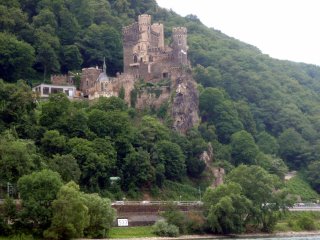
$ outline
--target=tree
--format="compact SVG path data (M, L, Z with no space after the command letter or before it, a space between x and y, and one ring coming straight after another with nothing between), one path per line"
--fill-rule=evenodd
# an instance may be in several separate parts
M307 178L312 187L319 193L320 193L320 174L319 176L320 168L320 162L319 160L310 163L307 168Z
M153 160L155 164L155 165L162 164L165 166L165 175L168 179L175 180L179 180L184 176L186 171L185 158L179 146L179 145L176 144L169 141L164 140L157 143L154 148L153 156Z
M229 142L230 136L234 133L243 129L243 125L238 118L238 114L231 100L227 99L227 94L222 90L215 88L206 88L200 95L199 102L199 106L201 114L203 120L214 124L216 128L218 135L219 140L224 143Z
M41 144L42 150L44 155L49 156L51 156L55 154L61 154L64 152L66 143L66 138L62 135L60 135L59 131L55 130L49 130L45 132L42 139L41 140Z
M252 136L252 135L244 130L232 134L231 139L231 149L232 147L231 154L232 160L234 164L234 165L245 164L256 164L256 157L259 151L257 146L256 145Z
M121 42L121 38L119 33L112 27L104 23L99 25L93 24L84 32L80 39L78 44L81 52L83 56L85 66L100 65L103 58L106 57L106 63L111 74L115 74L121 70L122 53Z
M263 168L270 173L273 174L277 175L279 178L284 179L285 175L288 171L288 167L287 166L281 158L277 157L274 155L265 154L261 152L257 154L256 160L257 158L257 165L261 166Z
M146 187L150 186L154 182L155 172L150 162L150 157L149 153L140 148L136 151L134 151L128 154L124 159L124 165L122 169L123 175L123 181L127 187L131 184L135 184L133 185L141 188L146 186Z
M29 140L15 139L9 133L9 139L1 135L0 142L0 178L3 184L5 184L8 182L15 184L19 178L26 174L28 174L35 170L39 168L41 164L39 157L36 152L36 148L33 142Z
M63 72L66 72L75 70L79 70L81 69L81 65L83 62L81 54L78 47L75 45L64 45L63 47L62 45L61 56L61 67Z
M68 10L64 8L62 8L59 13L59 23L58 34L62 45L69 45L73 44L80 32L80 27L77 21L77 20L72 13Z
M42 230L46 229L50 225L52 214L52 209L51 207L52 201L56 199L57 194L59 190L62 185L62 181L59 174L50 170L45 169L39 172L34 172L29 175L25 175L19 179L18 183L18 187L19 191L22 201L22 210L21 214L25 222L30 222L33 224L34 228L38 228Z
M32 66L35 60L35 55L34 48L29 44L23 41L19 40L14 36L7 33L0 32L0 77L7 81L17 81L18 79L25 78L29 77L32 72Z
M53 155L52 159L49 159L48 162L50 169L59 173L61 177L64 182L74 181L75 183L79 182L81 171L78 164L76 160L71 154L63 155L55 154L57 155Z
M0 78L0 100L1 104L0 113L0 121L7 127L13 127L17 130L19 134L23 135L30 131L35 124L35 111L36 105L34 100L34 96L29 86L25 82L21 80L14 84L3 82Z
M50 95L49 100L48 102L44 103L42 107L42 111L40 117L40 124L52 130L57 130L60 132L64 132L68 127L68 119L70 115L71 109L71 105L70 101L64 93L56 93L58 94L54 94Z
M278 139L279 145L280 147L279 152L281 157L285 160L289 167L293 168L294 169L298 169L303 166L307 165L308 160L307 155L309 150L307 142L303 139L301 135L297 132L294 129L290 128L281 133Z
M280 215L281 211L285 211L288 207L288 203L286 199L286 194L284 191L280 191L281 185L278 177L274 175L269 174L262 168L258 166L251 166L241 165L234 169L228 174L227 179L227 183L231 182L235 182L239 184L245 197L252 201L253 207L253 213L251 217L250 221L263 231L269 232L273 231L275 225Z
M34 44L36 51L36 63L37 63L36 67L40 68L43 72L45 80L47 73L55 72L59 72L60 68L59 58L60 44L59 38L55 34L54 29L48 25L36 29L35 34L35 44Z
M221 185L214 189L208 188L205 193L204 198L205 213L207 217L208 224L212 231L219 233L227 234L232 233L241 233L245 231L245 227L249 220L252 212L252 203L249 199L245 197L239 184L231 182L227 184Z
M276 139L276 138L264 131L262 132L260 132L257 137L257 142L256 142L259 147L260 150L266 154L277 154L279 149L279 145Z
M134 138L134 143L135 145L143 148L144 149L149 152L151 151L155 143L162 140L169 140L169 129L164 126L164 125L160 123L160 121L150 116L144 116L141 120L141 126L135 134Z
M84 231L86 236L93 238L102 238L107 237L107 233L111 228L115 219L115 210L111 206L111 201L106 198L102 198L97 194L84 194L84 200L85 204L88 208L89 220L89 224Z
M129 121L129 117L127 113L118 111L114 111L106 112L100 110L94 109L89 114L88 125L90 129L100 137L110 136L113 139L124 136L125 137L131 137L132 133L131 134L132 129Z
M89 210L85 203L84 196L79 190L79 186L72 182L70 182L65 185L61 187L57 195L57 199L52 202L53 215L51 225L44 233L44 237L50 239L68 239L82 237L84 232L84 229L89 226L90 221Z
M104 111L116 111L114 110L120 111L124 111L128 109L126 102L123 99L116 97L113 96L109 98L104 97L100 97L97 102L93 104L91 108L94 109L98 109Z
M80 181L81 185L93 191L98 191L104 189L108 186L112 170L115 170L115 163L116 153L113 147L109 141L102 139L97 139L92 142L85 139L77 138L73 138L69 140L68 145L69 152L74 156L77 161L79 165L81 170L81 174Z

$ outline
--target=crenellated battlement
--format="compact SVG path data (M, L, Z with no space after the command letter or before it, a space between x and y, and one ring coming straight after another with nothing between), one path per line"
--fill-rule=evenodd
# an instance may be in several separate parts
M185 27L174 27L172 30L172 34L175 35L186 35L187 33L187 28Z

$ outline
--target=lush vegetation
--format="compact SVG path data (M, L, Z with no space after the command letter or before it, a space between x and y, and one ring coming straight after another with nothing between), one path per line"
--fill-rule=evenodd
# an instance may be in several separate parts
M320 216L319 212L290 212L284 215L283 215L281 219L277 224L275 228L275 231L305 231L316 230L320 230Z
M0 85L0 194L3 198L8 191L10 197L22 196L21 211L16 212L12 199L8 198L0 211L0 233L5 234L27 232L52 239L86 236L95 237L105 236L110 228L113 217L109 199L140 199L145 192L154 198L175 200L184 199L197 200L203 190L212 183L212 167L223 167L227 173L226 184L214 190L206 190L204 216L181 217L178 213L165 215L167 222L159 224L158 229L176 230L170 225L176 225L181 233L208 231L223 233L242 232L248 230L273 231L280 216L279 211L288 203L283 201L287 192L303 195L308 199L315 199L319 196L314 192L305 193L307 181L319 194L320 142L320 68L316 66L275 60L263 54L256 48L231 38L218 31L206 27L194 16L181 17L171 11L159 8L154 1L146 0L0 0ZM184 26L188 28L189 57L193 66L192 73L198 84L201 123L185 135L180 135L171 129L169 112L167 104L158 110L150 109L140 112L130 107L120 98L102 98L95 102L71 102L62 94L52 95L47 102L38 102L29 86L40 81L47 81L51 73L75 72L84 67L99 65L105 55L110 75L122 70L122 55L121 28L136 20L138 15L144 13L153 14L154 21L162 21L165 25L165 35L168 43L172 26ZM200 160L200 155L209 148L213 149L213 164L205 172L205 163ZM297 170L303 173L298 181L295 177L284 189L283 179L288 170ZM204 223L199 227L196 222ZM161 84L168 84L166 79ZM144 88L153 86L140 85ZM187 230L182 226L190 226Z

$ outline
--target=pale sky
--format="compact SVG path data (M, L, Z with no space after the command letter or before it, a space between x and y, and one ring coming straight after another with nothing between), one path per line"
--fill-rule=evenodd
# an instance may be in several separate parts
M257 47L264 53L269 55L274 58L314 64L320 66L320 0L156 0L159 6L164 8L171 9L180 15L185 16L189 14L197 15L200 20L206 25L222 32L230 36Z

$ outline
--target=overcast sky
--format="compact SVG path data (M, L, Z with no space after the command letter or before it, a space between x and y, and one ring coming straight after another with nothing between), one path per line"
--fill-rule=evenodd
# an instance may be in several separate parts
M255 46L259 48L262 52L275 58L315 64L320 66L320 0L156 0L159 6L170 9L183 16L190 14L195 14L207 26L219 30L228 35Z

